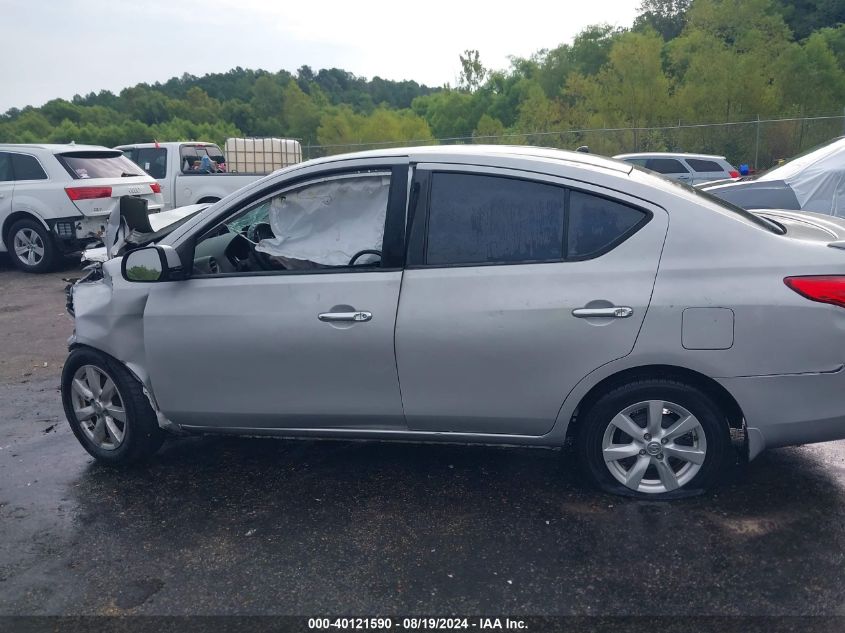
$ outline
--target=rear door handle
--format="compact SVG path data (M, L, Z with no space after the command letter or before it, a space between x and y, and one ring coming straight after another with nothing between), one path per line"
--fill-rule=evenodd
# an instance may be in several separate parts
M572 311L573 316L580 318L627 318L633 315L633 308L624 306L613 306L615 307L597 308L579 308Z
M325 322L366 322L372 320L372 313L367 311L355 311L351 312L331 312L321 313L317 316L319 320Z

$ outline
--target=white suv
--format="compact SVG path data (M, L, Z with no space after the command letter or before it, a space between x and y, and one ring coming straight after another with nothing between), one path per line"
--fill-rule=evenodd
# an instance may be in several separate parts
M159 184L119 151L97 146L0 144L0 252L9 251L12 263L19 269L30 272L47 272L62 254L75 252L101 240L110 214L123 196L138 196L147 200L149 212L161 211L163 203Z
M620 154L612 157L645 168L690 185L696 185L707 182L719 180L737 179L740 175L739 171L722 156L701 154L652 152L648 153Z

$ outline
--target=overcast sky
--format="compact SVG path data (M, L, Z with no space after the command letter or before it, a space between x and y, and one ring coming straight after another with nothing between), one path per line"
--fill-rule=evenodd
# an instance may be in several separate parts
M234 67L295 70L303 65L319 68L338 67L368 78L411 79L434 86L455 82L460 68L458 54L468 48L478 49L485 67L506 68L509 55L525 56L570 40L586 25L604 22L619 26L630 26L641 0L543 1L534 0L473 2L458 0L428 0L421 2L371 0L147 0L138 3L121 0L0 0L4 26L0 46L0 113L13 106L40 105L50 99L108 89L114 92L140 82L155 83L186 72L196 75L225 71Z

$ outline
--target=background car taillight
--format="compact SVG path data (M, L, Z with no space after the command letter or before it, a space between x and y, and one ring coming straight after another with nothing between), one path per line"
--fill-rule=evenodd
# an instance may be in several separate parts
M150 186L152 193L157 193L155 194L161 193L161 189L160 184L156 182L157 183L152 183Z
M65 190L69 198L73 201L104 198L110 198L112 195L112 187L67 187Z
M739 171L735 170L731 170L727 173L729 173L730 178L738 178L741 176L740 175Z
M798 277L786 277L783 282L790 288L799 294L811 300L834 305L845 308L845 276L800 276Z

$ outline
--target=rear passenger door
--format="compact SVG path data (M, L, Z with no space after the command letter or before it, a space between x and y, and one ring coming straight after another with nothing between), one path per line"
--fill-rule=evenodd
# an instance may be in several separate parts
M692 184L692 175L686 166L679 160L672 158L649 158L646 162L645 166L646 168L674 179L684 182L688 184Z
M405 416L411 430L538 436L550 432L566 394L589 372L631 352L648 305L668 222L665 211L598 188L510 170L443 169L433 165L416 169L409 248L396 322L396 355Z

